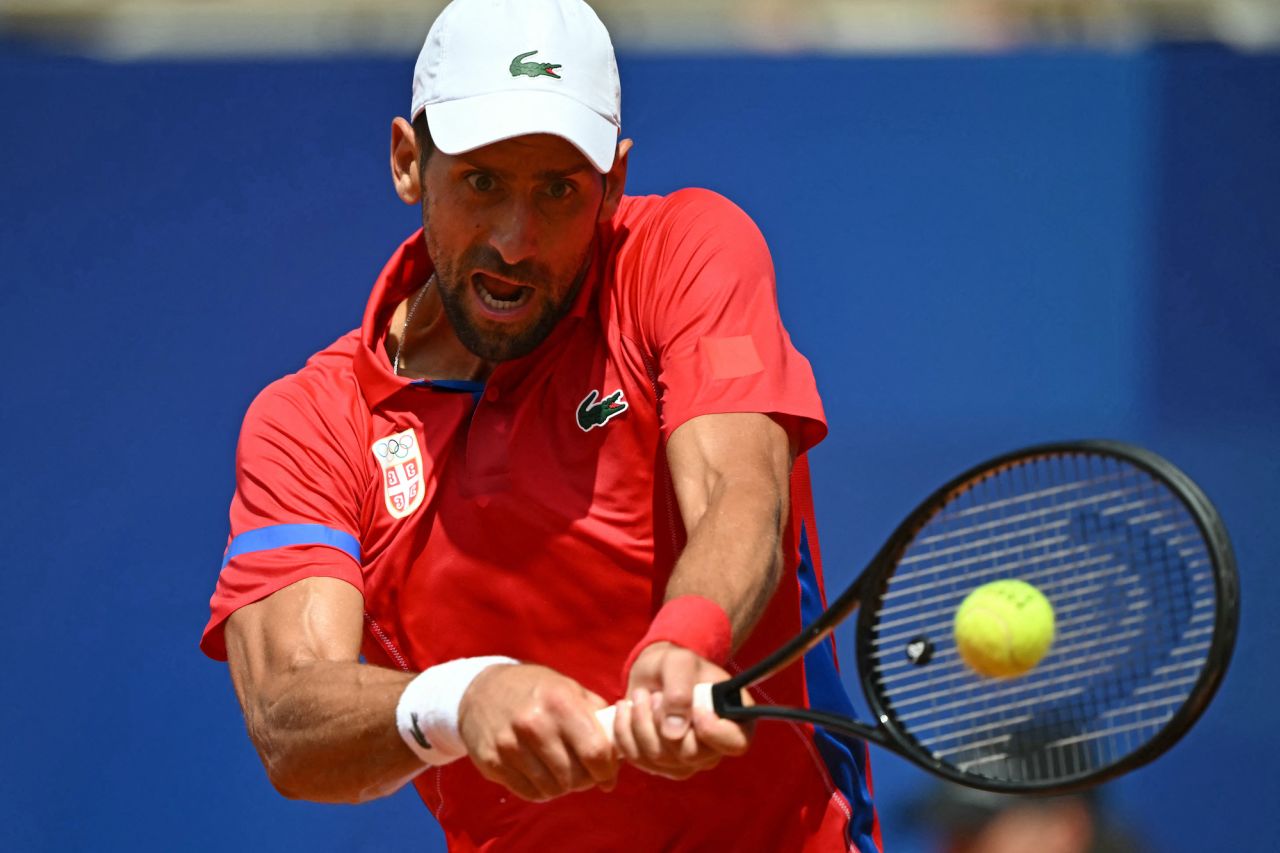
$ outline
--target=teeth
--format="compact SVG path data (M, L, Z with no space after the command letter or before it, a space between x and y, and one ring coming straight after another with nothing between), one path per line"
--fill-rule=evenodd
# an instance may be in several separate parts
M530 296L531 292L530 288L521 288L513 299L502 299L495 296L486 289L483 284L479 284L476 289L481 301L491 308L498 310L511 310L524 304Z

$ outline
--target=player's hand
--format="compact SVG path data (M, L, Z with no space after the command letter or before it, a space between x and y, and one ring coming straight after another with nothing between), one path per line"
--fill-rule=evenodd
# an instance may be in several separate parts
M626 699L618 703L614 726L614 739L621 757L643 770L674 779L682 779L715 766L723 757L742 755L750 745L751 727L720 718L712 710L693 707L693 688L696 683L722 681L730 676L725 670L681 646L662 641L646 647L637 658L630 672Z
M504 786L523 799L537 802L597 786L607 791L614 787L619 765L613 748L593 713L607 704L601 697L551 669L534 665L496 665L482 671L465 691L459 709L459 729L472 761L483 776Z

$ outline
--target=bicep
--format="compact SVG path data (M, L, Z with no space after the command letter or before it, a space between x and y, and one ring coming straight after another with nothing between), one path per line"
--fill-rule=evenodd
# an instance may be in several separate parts
M225 630L228 663L237 694L248 718L258 703L269 700L301 668L318 661L353 662L358 660L363 627L363 597L360 591L345 581L319 576L304 579L285 587L258 601L240 608L228 617Z
M744 490L777 507L780 521L786 518L790 471L793 457L791 442L786 430L768 414L750 412L701 415L686 421L673 432L667 443L667 457L676 496L686 530L692 532L715 499L729 489Z

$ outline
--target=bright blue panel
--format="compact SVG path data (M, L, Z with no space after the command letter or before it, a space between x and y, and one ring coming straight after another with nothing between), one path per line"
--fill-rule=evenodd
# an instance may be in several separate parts
M358 564L361 558L360 542L349 533L317 524L281 524L243 532L235 537L228 545L221 564L224 568L231 559L242 554L297 545L325 545L347 553Z
M1170 454L1218 500L1238 543L1246 605L1240 650L1219 702L1172 755L1117 789L1116 801L1168 850L1245 849L1270 831L1268 813L1238 803L1280 800L1274 773L1280 746L1267 710L1277 704L1270 651L1280 638L1266 614L1280 605L1273 509L1280 504L1280 409L1276 363L1278 205L1276 59L1192 49L1158 54L1050 54L902 59L623 58L626 132L637 139L630 177L639 192L703 184L735 198L761 224L776 258L782 308L796 344L813 360L834 429L813 459L829 584L842 587L914 502L948 475L1013 444L1059 436L1114 433ZM0 357L6 367L0 414L6 493L0 532L9 549L0 587L7 608L0 629L10 687L3 707L0 849L273 850L441 849L440 833L411 792L357 809L286 802L272 790L248 740L225 670L195 651L215 579L208 558L225 546L238 422L256 391L356 324L374 275L421 215L394 199L386 166L389 117L406 109L412 60L108 64L0 49ZM899 760L877 751L873 761L889 850L912 851L912 833L894 808L923 784Z

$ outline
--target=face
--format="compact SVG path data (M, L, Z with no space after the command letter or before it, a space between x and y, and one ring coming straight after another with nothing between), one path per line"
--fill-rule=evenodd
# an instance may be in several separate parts
M423 218L428 251L436 267L437 284L446 315L462 344L480 358L497 362L526 355L539 345L570 308L586 273L596 227L605 210L606 183L581 152L563 138L547 135L534 135L507 140L457 156L433 151L422 174Z

